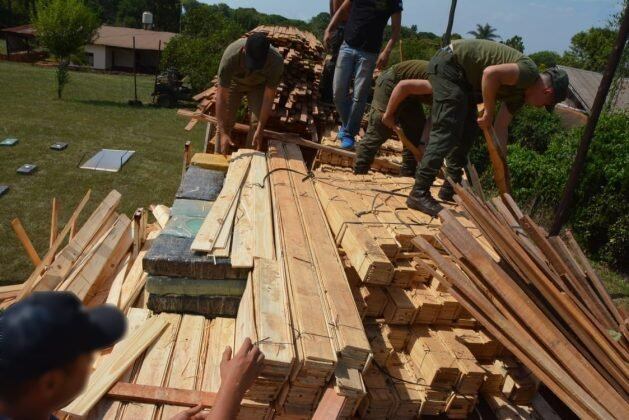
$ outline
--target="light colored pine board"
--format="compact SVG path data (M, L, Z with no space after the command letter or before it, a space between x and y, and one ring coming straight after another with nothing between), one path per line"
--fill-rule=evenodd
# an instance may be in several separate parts
M50 248L40 263L24 283L21 291L17 299L18 300L30 294L41 279L40 275L45 268L52 262L56 255L58 249L70 231L72 224L79 216L82 210L87 203L91 194L91 190L88 190L87 192L74 210L67 223L57 237L54 244ZM0 307L1 309L7 306L3 303Z
M102 398L94 408L89 412L88 420L114 420L122 403L115 401L109 398ZM144 309L132 308L127 315L127 336L129 336L141 328L150 316L150 311ZM135 368L140 364L142 358L138 358L133 366L130 366L119 379L119 381L127 382L131 380ZM104 352L99 355L95 363L96 368L107 360L112 354L124 341L118 343L114 346L113 350L107 353Z
M196 386L197 371L199 366L205 320L204 316L184 315L182 320L170 365L170 369L167 386L171 388L190 390L194 390ZM169 419L176 414L181 411L180 407L173 405L165 405L162 409L161 417L165 419Z
M314 263L301 220L298 207L295 201L288 173L283 170L275 171L270 177L272 185L274 209L281 221L278 226L280 230L282 256L285 262L288 288L292 310L294 314L294 326L297 336L297 341L303 353L303 363L310 361L329 363L331 369L336 360L329 335L322 303L320 288L313 267ZM271 141L269 148L269 170L272 171L277 168L286 168L285 153L282 143Z
M258 258L275 259L275 250L273 230L273 217L272 210L270 181L267 176L268 170L266 156L260 153L256 153L252 158L249 177L249 181L253 186L253 233L254 237L253 242L253 256Z
M112 190L99 205L60 254L56 256L51 266L42 277L34 289L38 291L52 290L63 281L71 270L74 264L101 228L105 222L115 210L119 204L121 199L121 194L115 190Z
M112 283L107 296L106 303L113 305L118 307L120 303L120 297L124 280L131 265L131 255L130 253L125 256L120 264L117 272Z
M153 318L161 319L168 325L163 334L148 349L138 373L135 383L145 385L164 386L174 346L182 317L181 315L163 313ZM150 404L127 404L124 408L122 415L120 417L121 420L147 419L152 419L156 412L157 406Z
M130 226L131 222L127 215L121 214L114 224L113 228L78 275L74 276L73 281L65 287L65 290L73 293L82 300L85 300L92 289L97 285L98 281L110 276L128 250L132 243Z
M234 204L237 200L239 192L247 174L251 160L251 153L248 151L240 151L232 155L230 160L230 164L223 188L220 193L203 223L192 244L191 249L197 251L210 253L216 245L219 235L221 231L230 231L234 219L228 220L233 207L235 212ZM222 247L226 246L223 242Z
M68 414L82 417L86 415L106 393L109 388L116 382L133 363L162 333L169 324L165 319L154 317L146 321L140 328L123 340L113 353L98 366L97 370L93 372L84 391L67 406L61 410Z
M50 229L49 248L53 246L58 234L58 217L60 204L59 206L59 200L54 196L52 200L51 211L51 224Z
M250 182L251 176L250 170L246 182L243 184L239 198L238 207L236 211L231 244L230 258L231 266L235 268L249 268L253 267L253 253L254 229L253 218L254 216L252 204L253 187Z
M220 387L221 378L220 373L220 365L225 347L230 346L233 352L238 351L241 343L235 348L234 344L235 330L235 320L226 318L215 318L211 323L205 364L201 390L212 392L217 392Z
M308 242L315 260L315 266L320 284L330 311L330 321L333 326L332 331L338 342L338 349L346 360L347 366L363 368L371 352L361 319L355 304L343 265L316 194L312 180L303 180L303 176L291 172L290 176L300 210L303 225L307 235ZM299 172L307 172L299 147L295 145L285 145L289 168Z
M152 241L160 234L160 229L149 233L146 241L142 249L138 254L127 274L124 280L120 294L119 307L124 312L130 307L140 294L146 282L147 276L143 269L142 262L143 258L150 248Z
M41 259L38 254L33 245L19 218L15 218L11 221L11 225L13 229L15 234L21 243L33 265L37 267L41 263Z
M150 208L152 213L160 227L163 229L170 218L171 211L169 207L159 204L161 205L151 205Z

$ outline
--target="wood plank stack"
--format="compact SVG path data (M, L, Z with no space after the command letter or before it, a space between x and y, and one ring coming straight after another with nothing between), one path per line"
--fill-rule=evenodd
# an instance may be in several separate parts
M403 148L400 141L392 138L384 142L378 151L376 157L390 162L398 166L385 166L376 161L371 166L372 170L386 174L399 175L399 169L402 162L402 154ZM348 157L338 155L325 150L321 150L316 154L315 164L315 168L321 165L331 165L336 167L353 168L354 164L354 160ZM340 148L341 144L337 136L337 131L331 130L321 137L321 144L332 147Z
M508 194L485 203L465 188L456 187L457 200L498 254L498 258L489 254L448 210L440 214L443 220L438 239L450 257L446 257L420 237L414 240L418 247L429 255L445 275L444 282L451 294L509 351L578 415L585 418L624 418L629 411L628 392L627 338L624 323L596 275L574 242L568 246L560 237L550 237L527 216L523 214ZM517 403L531 396L530 374L516 370L509 373L510 379L504 382L502 391Z
M324 49L322 45L312 33L292 27L272 26L259 26L244 36L257 32L266 32L272 44L284 58L284 73L280 82L273 105L272 114L267 123L267 128L284 132L296 133L309 137L313 127L323 121L333 119L331 109L319 106L318 102L320 77L323 69ZM193 98L198 101L197 111L211 115L215 115L215 106L216 80L214 80L211 87ZM191 130L198 120L192 118L186 129Z
M342 388L358 390L362 389L359 371L366 365L370 354L370 348L345 275L344 267L316 196L313 183L309 178L298 146L271 141L269 147L269 164L276 232L277 259L282 262L281 271L286 281L297 354L297 358L289 383L280 397L280 402L286 414L306 416L313 412L324 389L336 366L343 366L345 373Z
M451 418L466 418L473 409L482 391L486 395L506 394L510 404L528 404L536 390L536 383L526 384L519 393L520 385L509 385L509 393L504 387L510 372L505 369L495 374L487 368L512 356L502 353L502 347L486 333L448 291L446 276L426 253L419 251L413 244L414 237L419 237L436 245L440 222L406 207L404 198L394 194L409 192L413 179L375 173L365 176L355 176L347 169L322 165L314 174L315 187L343 259L348 280L363 320L373 353L373 364L362 374L367 394L360 404L358 412L364 418L413 418L418 415L445 415ZM458 217L474 237L481 235L479 229L459 213ZM480 237L483 247L493 254L490 243ZM486 380L490 380L491 386L482 388Z

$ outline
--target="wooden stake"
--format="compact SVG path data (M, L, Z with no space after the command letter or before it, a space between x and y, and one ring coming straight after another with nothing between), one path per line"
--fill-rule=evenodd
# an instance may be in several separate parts
M41 263L41 259L38 254L33 245L21 222L18 218L14 218L11 222L12 227L16 235L20 241L32 263L37 266Z
M483 129L483 131L487 144L490 160L491 160L494 172L494 179L501 194L510 194L510 180L508 168L506 160L506 150L504 150L496 135L495 131L492 126L491 130ZM484 108L481 103L478 107L479 116L483 114Z
M58 223L59 203L55 196L52 200L51 217L50 237L49 244L49 249L53 246L58 234Z
M413 155L418 163L422 160L423 155L422 151L415 146L406 136L402 128L398 126L394 126L394 130L403 144L405 148L407 148Z
M183 161L182 176L182 180L185 175L187 169L190 163L191 157L191 143L190 141L186 141L184 145Z

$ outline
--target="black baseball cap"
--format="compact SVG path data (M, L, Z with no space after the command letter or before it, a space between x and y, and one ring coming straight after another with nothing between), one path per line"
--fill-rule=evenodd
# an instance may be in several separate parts
M554 94L554 103L545 107L550 112L552 112L556 104L565 100L567 96L569 87L569 79L568 75L565 70L561 69L557 67L552 67L543 72L548 75L549 75Z
M255 32L247 38L245 45L245 65L248 70L258 70L263 68L266 62L269 49L270 49L270 42L265 32Z
M62 367L81 355L113 345L126 333L126 317L119 309L111 305L105 305L89 309L73 294L68 292L35 292L30 296L16 303L0 314L0 377L4 380L22 380L34 378L50 370Z

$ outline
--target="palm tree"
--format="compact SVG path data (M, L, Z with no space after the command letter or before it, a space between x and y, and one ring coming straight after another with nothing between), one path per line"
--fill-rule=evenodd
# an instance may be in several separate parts
M476 26L476 30L470 31L467 33L473 35L477 39L493 40L491 41L502 38L496 34L496 28L493 27L488 23L484 25L478 24Z

